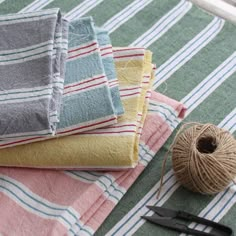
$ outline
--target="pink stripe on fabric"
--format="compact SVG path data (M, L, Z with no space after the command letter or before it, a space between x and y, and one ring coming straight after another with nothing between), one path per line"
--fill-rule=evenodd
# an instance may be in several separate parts
M83 81L80 82L76 84L70 85L65 86L64 89L67 89L73 87L79 86L79 85L88 83L92 81L99 80L97 79L105 78L105 75L101 75L103 76L96 77Z
M80 53L73 56L67 58L67 60L69 60L83 55L88 54L92 52L98 51L99 48L95 48L95 49L90 50L86 52Z
M36 235L45 236L51 235L50 236L66 235L68 231L59 221L54 220L50 219L46 219L40 216L34 214L23 208L14 201L1 192L0 195L1 204L0 219L0 229L1 235L5 236L12 235L12 236L29 235L38 236Z
M68 53L69 53L81 50L82 49L88 48L92 46L97 45L97 42L93 42L93 43L86 46L83 46L75 49L71 49L71 51L69 48Z
M110 46L107 46L109 47L104 47L100 48L100 51L103 51L108 49L112 49L114 47Z
M134 95L141 94L140 92L135 92L137 93L132 93L123 95L119 95L122 97L126 97Z
M112 56L113 52L108 52L100 55L103 57L110 54L111 54Z
M128 51L132 51L139 50L145 50L145 48L137 48L133 47L135 48L127 48L117 49L113 49L113 52Z
M107 84L107 81L105 81L95 84L91 85L81 88L70 91L63 93L63 95L65 95L71 93L77 92L83 90L94 87L104 84L104 85Z
M83 126L76 128L64 131L58 132L58 134L63 134L69 132L76 131L81 129L90 127L105 123L109 122L110 121L116 120L116 117L113 118L99 122L94 123L89 125ZM76 132L75 134L77 134Z
M113 134L117 133L115 134L124 133L136 133L136 131L132 130L126 130L124 131L108 131L104 132L106 131L102 132L94 132L96 131L92 132L90 132L86 133L88 132L84 132L81 134L98 134L96 135L101 134Z
M141 89L141 86L137 86L138 87L129 88L125 88L119 90L121 91L126 91L138 89Z
M126 58L131 57L144 56L144 54L131 54L129 55L115 56L114 57L115 59L120 58Z
M57 133L58 135L68 133L73 132L75 131L74 135L82 133L77 131L82 129L91 127L99 125L106 123L108 123L116 120L116 117L114 117L103 121L94 123L89 125L82 126L72 129L70 129L63 131ZM15 144L24 143L29 143L29 141L35 140L39 141L43 140L50 139L50 137L40 137L41 136L37 137L31 138L19 140L18 141L10 142L2 144L0 144L0 147L11 146L9 145ZM107 124L110 125L112 124Z

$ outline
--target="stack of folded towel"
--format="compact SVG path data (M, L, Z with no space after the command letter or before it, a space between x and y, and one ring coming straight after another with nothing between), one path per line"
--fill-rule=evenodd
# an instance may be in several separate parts
M59 9L50 9L36 12L13 14L0 17L1 23L0 30L1 54L0 59L1 67L0 94L1 98L0 109L0 149L0 166L9 166L43 168L86 169L117 169L134 167L138 164L139 158L138 146L140 137L147 113L148 103L155 67L152 63L152 53L144 48L113 48L107 31L95 26L91 17L86 17L70 22L62 17Z
M41 11L0 16L0 167L0 192L2 193L0 203L4 208L4 215L0 216L0 229L3 235L44 235L92 235L104 220L170 135L184 115L185 109L182 104L151 90L155 67L152 63L152 53L144 48L125 47L113 48L107 32L100 28L95 27L92 18L88 17L69 22L62 17L59 9L50 9ZM18 167L70 169L70 171L59 171L17 168L12 167ZM80 170L108 170L105 172L93 172L77 171Z

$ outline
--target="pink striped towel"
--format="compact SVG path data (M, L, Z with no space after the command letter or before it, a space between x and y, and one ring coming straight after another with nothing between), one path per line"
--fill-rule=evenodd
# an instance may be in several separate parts
M1 235L48 235L52 236L65 235L93 235L98 228L133 183L151 160L170 135L181 119L184 115L185 109L182 104L155 92L151 92L150 106L144 126L140 142L140 160L138 165L133 169L114 172L57 171L8 168L1 168L0 171L0 231Z

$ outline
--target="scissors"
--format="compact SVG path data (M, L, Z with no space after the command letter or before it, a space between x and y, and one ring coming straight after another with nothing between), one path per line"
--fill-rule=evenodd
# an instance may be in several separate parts
M233 235L233 231L231 228L221 224L194 215L183 211L177 211L161 207L153 206L147 206L147 208L155 212L155 214L151 216L141 216L142 218L147 220L155 224L174 230L184 233L193 235L204 236L231 236ZM214 231L209 233L189 228L186 224L181 223L177 221L177 219L196 222L204 225L212 227Z

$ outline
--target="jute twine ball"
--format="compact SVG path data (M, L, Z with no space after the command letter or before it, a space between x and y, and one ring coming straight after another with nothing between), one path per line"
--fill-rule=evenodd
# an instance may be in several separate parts
M185 187L195 192L206 194L214 194L224 190L235 177L236 175L236 141L230 133L211 124L197 124L183 130L176 137L172 149L172 163L175 174L180 183Z

